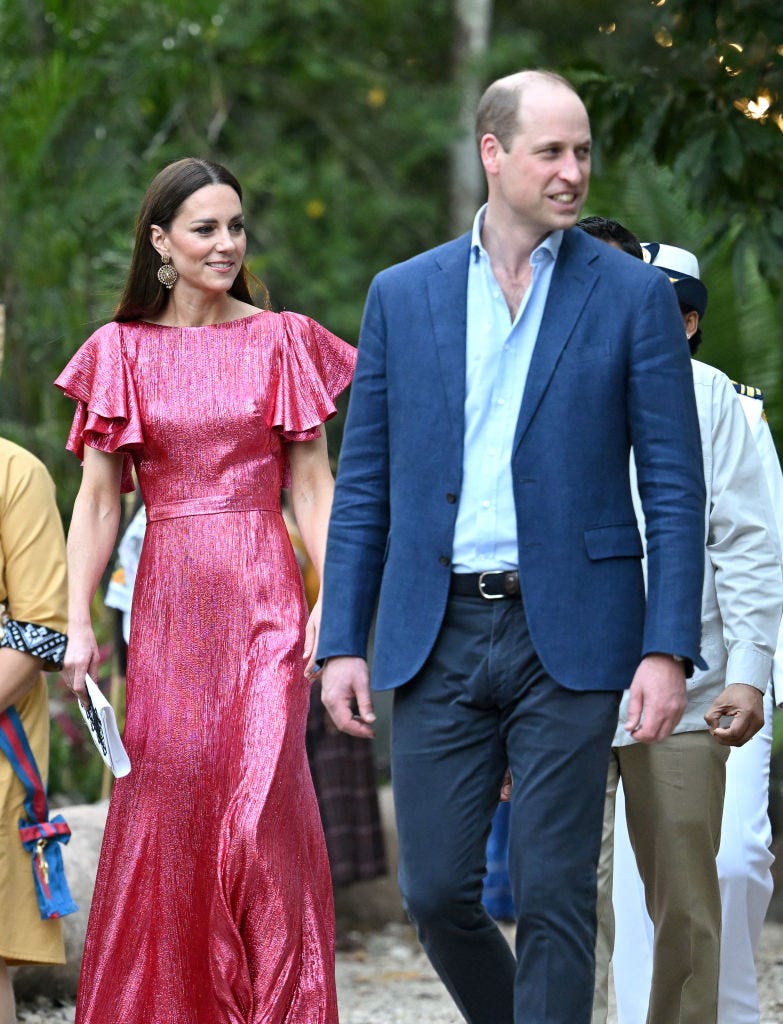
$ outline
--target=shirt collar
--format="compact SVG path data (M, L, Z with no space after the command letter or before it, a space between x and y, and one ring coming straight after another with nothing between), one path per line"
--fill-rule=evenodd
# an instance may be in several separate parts
M545 251L549 253L553 262L556 261L563 236L563 230L556 230L546 237L533 251L531 255L531 264L535 265L542 257ZM477 212L473 223L471 243L471 253L475 264L483 257L488 257L481 241L481 232L488 204L484 204Z

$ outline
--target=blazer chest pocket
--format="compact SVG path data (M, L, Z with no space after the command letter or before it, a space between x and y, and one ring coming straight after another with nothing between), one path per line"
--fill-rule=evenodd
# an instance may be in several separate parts
M644 554L641 538L636 523L630 523L591 528L584 532L585 547L589 558L594 561L611 558L642 558Z
M580 337L571 339L565 350L564 355L567 361L578 363L590 362L598 360L605 360L609 356L611 348L608 338L597 335L584 335Z

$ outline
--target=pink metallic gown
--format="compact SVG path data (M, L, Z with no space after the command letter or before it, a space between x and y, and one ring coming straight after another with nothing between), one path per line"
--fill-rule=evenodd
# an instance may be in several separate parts
M280 510L280 490L287 472L286 443L317 438L320 424L335 413L333 398L350 383L356 351L313 321L298 314L263 312L225 324L192 328L161 327L146 323L106 324L81 347L55 383L78 404L67 447L81 457L84 444L107 452L124 451L123 490L132 489L131 464L135 465L149 520L136 583L128 660L126 744L133 770L114 787L91 911L77 1005L78 1024L335 1024L337 1017L333 962L333 912L329 868L303 742L310 689L303 675L303 632L307 614L301 577Z

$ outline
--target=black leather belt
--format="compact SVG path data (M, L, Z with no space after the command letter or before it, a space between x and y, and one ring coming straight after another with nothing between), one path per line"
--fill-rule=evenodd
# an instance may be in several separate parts
M491 600L520 596L519 576L517 570L507 571L500 570L477 573L455 573L451 574L450 594L458 596L478 596Z

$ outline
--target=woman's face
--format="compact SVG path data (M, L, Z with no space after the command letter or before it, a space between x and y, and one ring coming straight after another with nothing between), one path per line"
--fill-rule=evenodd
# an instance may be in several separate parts
M209 184L192 193L183 203L167 231L153 224L149 238L159 254L168 254L179 275L174 290L192 288L208 292L228 292L241 268L246 248L243 214L240 200L233 188L224 184Z

